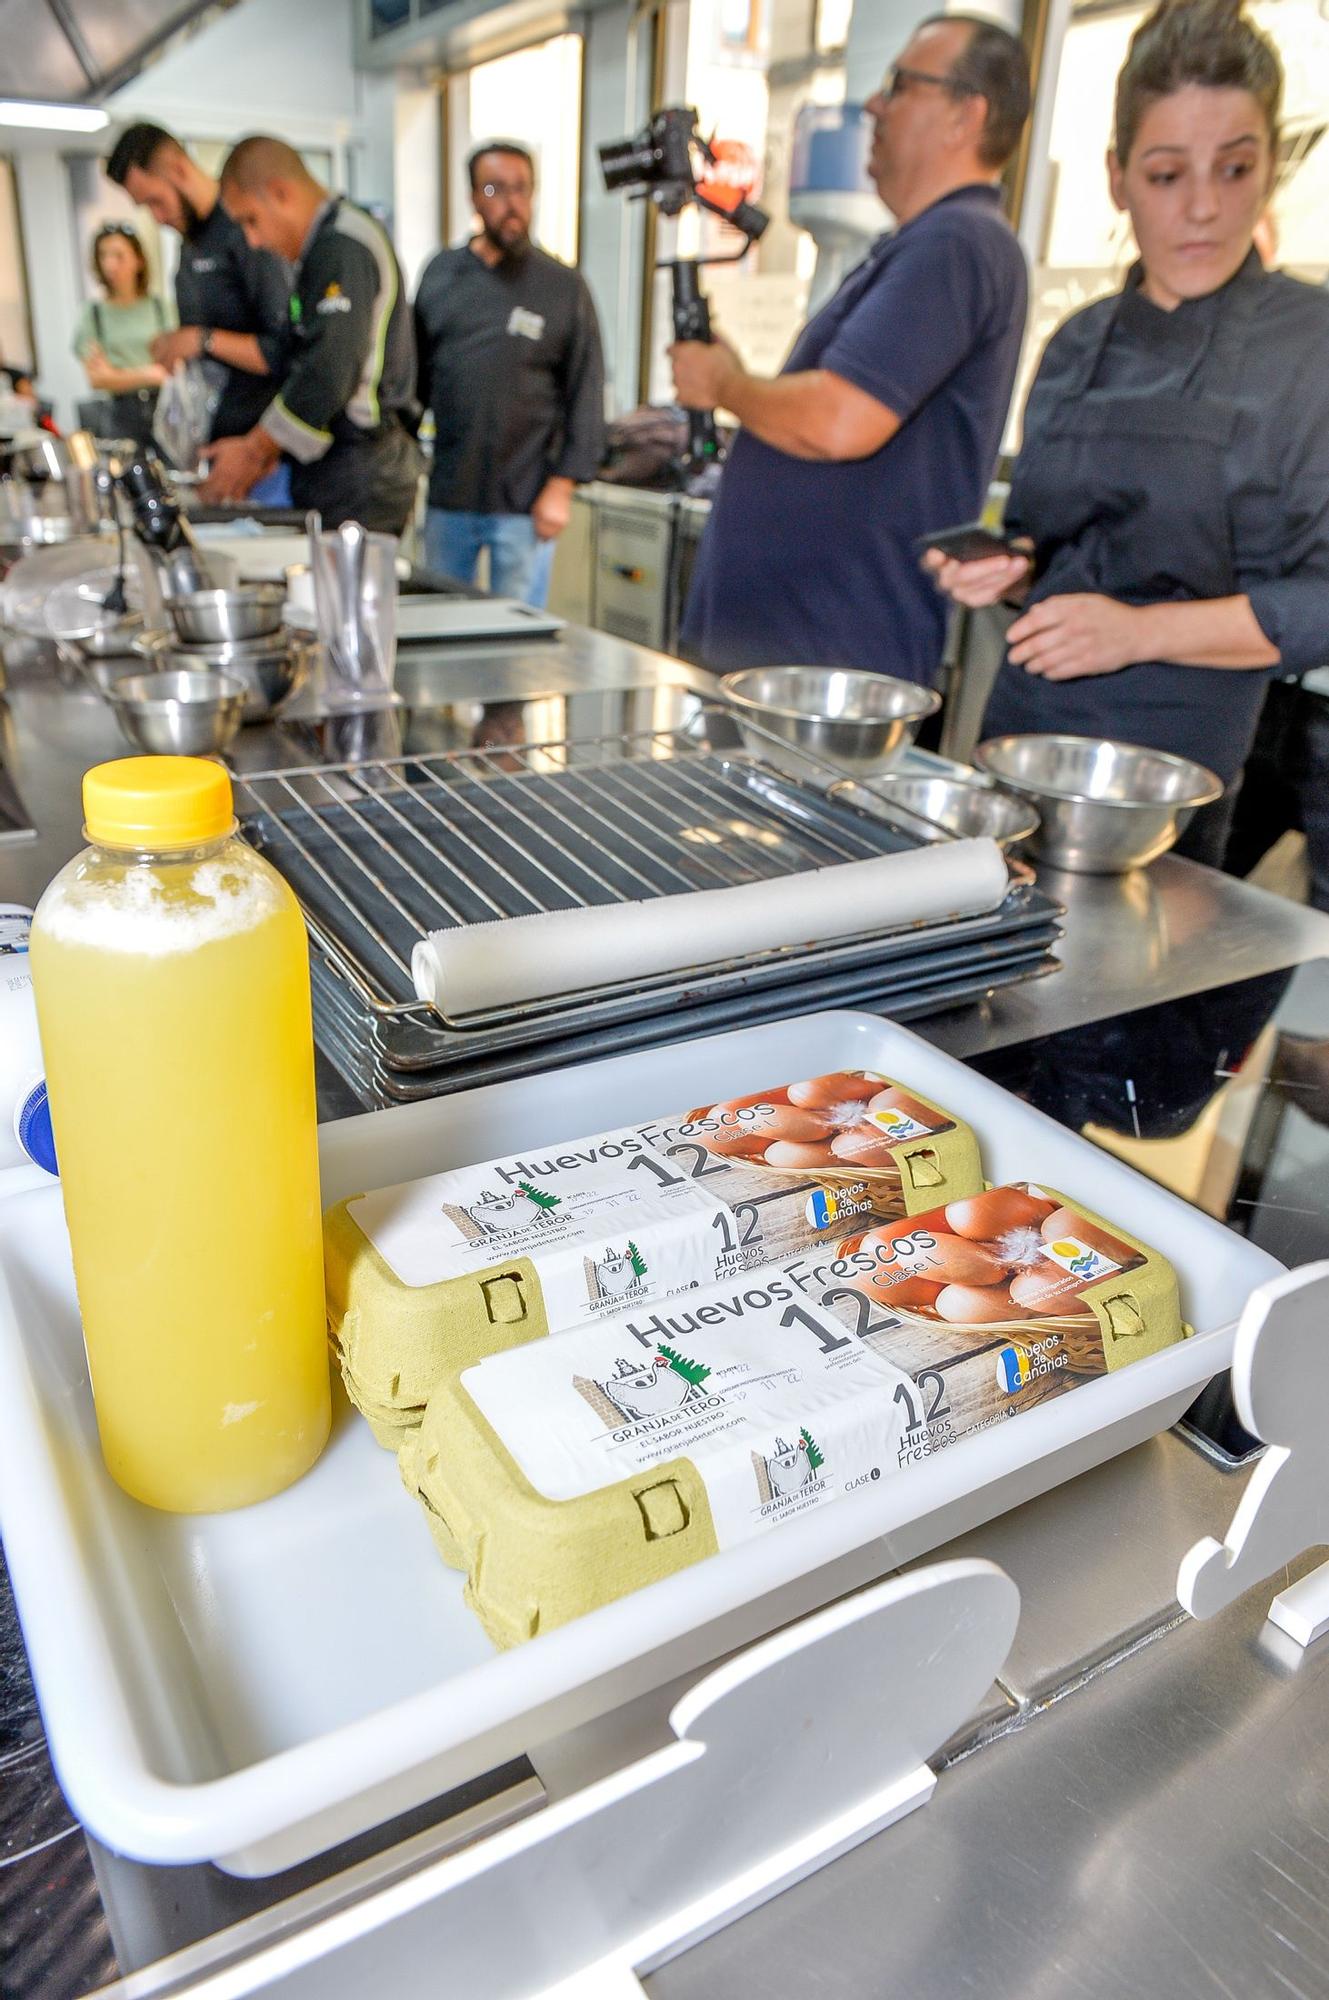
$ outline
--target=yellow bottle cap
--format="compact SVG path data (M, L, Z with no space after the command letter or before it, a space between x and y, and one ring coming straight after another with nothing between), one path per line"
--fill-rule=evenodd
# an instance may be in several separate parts
M234 814L230 775L222 765L206 759L170 756L146 756L116 760L93 767L84 776L82 793L86 833L95 844L149 849L199 845L226 836L233 826Z

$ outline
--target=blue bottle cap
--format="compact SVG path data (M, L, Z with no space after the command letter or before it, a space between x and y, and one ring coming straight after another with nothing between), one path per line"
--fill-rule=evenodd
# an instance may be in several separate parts
M31 1092L19 1110L17 1122L17 1134L20 1144L34 1163L53 1176L58 1176L58 1170L46 1084L43 1079Z

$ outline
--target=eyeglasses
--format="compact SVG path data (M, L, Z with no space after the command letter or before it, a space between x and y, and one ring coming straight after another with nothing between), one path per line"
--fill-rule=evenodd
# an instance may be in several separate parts
M121 236L134 243L139 241L138 232L133 226L127 223L115 221L102 224L95 233L94 241L99 242L112 236Z
M533 185L529 183L517 184L490 181L481 185L476 191L487 199L502 198L517 200L530 200L533 196Z
M898 97L908 84L931 84L942 88L957 96L982 95L974 85L952 76L935 74L908 67L896 65L888 69L883 80L881 95L888 100Z

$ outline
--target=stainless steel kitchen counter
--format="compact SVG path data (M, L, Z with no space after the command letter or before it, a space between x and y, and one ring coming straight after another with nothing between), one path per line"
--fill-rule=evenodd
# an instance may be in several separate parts
M1116 879L1041 872L1040 883L1068 909L1058 971L923 1023L920 1031L952 1053L967 1055L1212 985L1329 954L1329 918L1169 855L1147 869ZM411 748L444 749L466 745L481 708L509 707L517 739L544 741L652 724L651 689L713 687L710 676L623 640L571 625L554 641L411 648L399 657L398 686L411 717ZM5 641L10 688L0 707L0 759L36 828L36 837L0 841L0 900L34 902L51 876L82 844L79 788L83 771L101 759L128 753L107 705L86 684L56 675L52 651L37 642ZM392 749L390 719L367 737L362 719L320 730L300 725L298 703L281 723L243 730L231 754L236 767L250 770L355 754L356 744Z
M1022 1624L1002 1682L957 1744L930 1806L645 1980L653 2000L690 2000L727 1986L738 1995L1062 1996L1329 1996L1329 1754L1325 1750L1329 1641L1297 1661L1263 1627L1269 1584L1204 1629L1181 1619L1171 1595L1177 1560L1197 1534L1221 1532L1244 1480L1172 1434L978 1531L948 1553L985 1553L1004 1565L1023 1591ZM1329 921L1184 862L1167 859L1121 881L1042 877L1069 910L1062 970L922 1025L930 1040L966 1056L1329 953ZM481 705L512 704L514 726L549 739L650 717L650 688L707 678L624 642L573 629L554 644L472 646L404 657L398 684L434 748L465 741ZM0 1786L26 1786L33 1861L0 1868L0 1935L19 1939L2 1984L6 1995L68 1994L109 1971L109 1947L76 1857L82 1846L43 1762L36 1714L25 1708L0 1733ZM0 845L0 900L34 901L52 872L81 845L77 786L86 766L125 749L99 697L59 683L45 648L11 645L0 749L37 832ZM120 1936L138 1932L134 1957L193 1900L196 1934L244 1916L246 1950L291 1922L316 1923L343 1891L335 1877L268 1913L211 1870L185 1870L159 1907L142 1871L99 1858L102 1880ZM125 1995L182 1993L235 1948L223 1933L131 1978ZM292 762L336 748L310 726L245 731L236 749L245 768ZM378 1989L407 1995L437 1990L438 1971L395 1965L388 1931ZM537 1763L551 1797L586 1773L567 1745ZM329 1959L305 1989L323 2000L361 2000ZM624 1725L649 1742L664 1725L658 1697ZM362 1886L393 1862L363 1862Z

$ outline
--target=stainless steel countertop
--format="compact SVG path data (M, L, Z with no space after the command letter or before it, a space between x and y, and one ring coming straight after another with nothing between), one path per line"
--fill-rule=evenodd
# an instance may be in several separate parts
M1205 1629L1181 1620L1171 1594L1177 1560L1198 1533L1221 1533L1244 1480L1171 1434L969 1536L948 1553L984 1553L1006 1566L1023 1592L1022 1624L1002 1681L955 1744L931 1805L645 1980L657 2000L748 1994L1098 1996L1329 1996L1329 1929L1322 1910L1329 1874L1329 1755L1325 1751L1329 1642L1295 1661L1262 1623L1271 1583ZM1113 881L1041 877L1069 910L1061 971L921 1025L929 1038L963 1056L1329 953L1329 920L1168 857L1144 874ZM511 702L514 725L550 737L615 726L667 682L706 686L708 678L614 638L571 629L558 642L440 649L403 657L398 678L416 727L427 716L441 746L464 739L479 703ZM30 1859L0 1856L0 1948L16 1937L3 1992L68 1995L112 1968L77 1839L48 1774L35 1713L23 1711L0 1742L0 1785L29 1787ZM38 832L0 845L0 900L34 901L51 874L81 845L77 785L88 763L124 752L111 716L95 694L60 684L44 647L9 646L9 697L0 706L0 750ZM98 1857L99 1878L119 1937L135 1936L136 1963L178 1940L184 1907L196 1935L244 1917L249 1947L293 1917L314 1923L340 1894L336 1876L266 1913L208 1869L165 1874ZM131 1978L133 1995L184 1992L234 1945L222 1935ZM289 725L245 732L236 749L246 768L297 761L330 746ZM379 1986L405 1996L437 1990L437 1969L395 1965L389 1932ZM539 1764L551 1796L586 1772L566 1746ZM624 1725L646 1741L663 1726L659 1697ZM318 2000L353 1994L330 1960L319 1969ZM372 1877L396 1864L389 1853L362 1865Z
M1058 971L928 1021L920 1030L950 1052L964 1056L1245 976L1329 954L1329 918L1194 864L1167 855L1149 869L1113 879L1040 871L1040 884L1068 909ZM480 706L511 705L513 731L544 741L650 723L650 690L683 686L711 690L711 676L608 634L570 626L555 640L409 648L399 658L397 683L411 717L413 749L463 746ZM4 647L10 686L0 705L0 759L37 829L36 838L0 842L0 899L34 903L52 874L82 846L79 785L88 765L127 752L108 707L83 681L56 674L53 652L40 642L7 640ZM279 724L245 729L230 754L237 767L250 770L355 754L357 722L302 731L297 703Z

